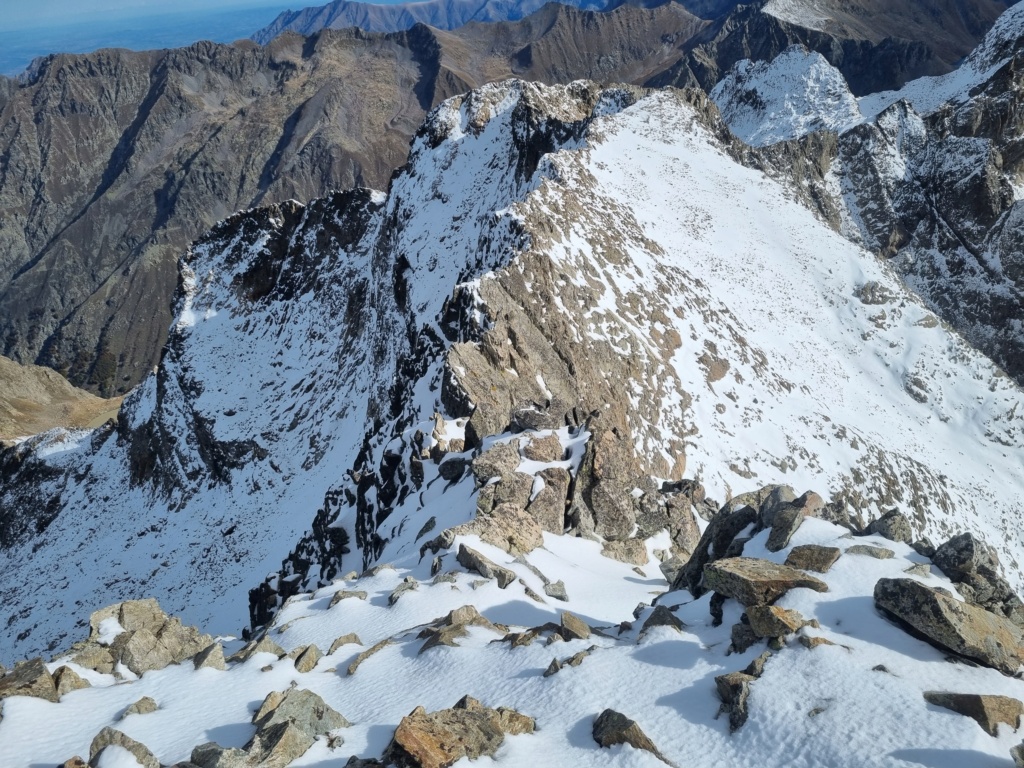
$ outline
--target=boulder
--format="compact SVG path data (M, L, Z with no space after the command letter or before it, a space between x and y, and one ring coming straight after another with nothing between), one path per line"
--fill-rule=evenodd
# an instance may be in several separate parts
M634 748L649 752L664 762L667 762L655 745L635 721L616 711L607 708L595 718L592 730L593 739L603 748L607 748L622 744L627 744Z
M260 707L254 715L252 721L257 728L257 732L265 731L279 724L290 723L312 740L331 731L351 726L348 720L333 709L318 695L308 690L295 688L284 692L272 692L266 696Z
M787 557L785 564L791 567L822 573L827 573L842 554L842 550L836 547L830 547L818 545L800 545L792 549Z
M138 675L192 658L213 642L212 637L202 634L196 627L183 626L179 619L164 614L154 598L121 602L96 611L90 617L90 637L78 650L72 661L78 664L104 673L111 673L119 662Z
M319 648L315 644L312 644L294 649L288 656L294 660L296 671L302 673L312 672L323 655Z
M53 673L53 681L59 698L71 691L90 687L90 683L77 674L73 669L67 666L62 666Z
M484 541L514 555L527 553L543 545L542 530L537 520L521 506L509 503L502 503L487 511L479 510L476 518L469 522L448 530L432 541L424 545L421 552L427 548L433 549L450 546L456 535L477 535Z
M534 437L523 446L522 453L524 457L533 461L548 463L562 461L565 451L556 433L541 437Z
M797 498L793 489L786 485L776 485L763 489L760 493L762 500L757 506L761 528L773 528L775 515L779 510L792 504ZM767 494L763 494L765 490L769 490Z
M419 653L441 645L452 647L459 647L455 640L468 635L467 626L479 626L504 636L504 632L480 614L474 606L466 605L449 612L446 616L434 621L419 633L418 637L426 640Z
M563 580L558 580L558 581L545 585L543 589L545 594L549 597L565 602L569 600Z
M1016 768L1024 768L1024 742L1011 749L1010 754Z
M469 570L477 573L486 578L493 578L497 580L499 587L503 589L515 581L517 577L514 571L496 564L477 551L461 543L457 556L458 562Z
M1024 605L1003 576L998 558L994 550L982 541L968 532L954 537L940 546L934 553L933 561L947 577L959 585L959 591L968 602L1005 616L1019 626L1024 626Z
M58 768L88 768L88 764L79 756L75 756L61 764Z
M731 640L730 652L737 653L743 653L751 647L763 639L755 633L749 624L742 621L732 626L730 638Z
M762 638L776 638L795 633L807 623L799 612L772 605L755 605L747 608L746 613L751 629L756 636Z
M686 626L675 614L664 605L657 605L651 614L645 621L641 628L640 635L642 637L651 629L655 627L664 626L670 627L682 633Z
M505 736L534 732L534 720L512 710L501 708L494 710L467 696L450 709L429 713L422 707L418 707L401 721L384 755L384 762L405 768L446 768L464 758L474 759L484 756L493 756L504 740Z
M720 594L737 600L745 606L771 604L792 588L806 588L821 592L829 591L827 584L794 568L760 559L739 557L719 560L706 566L704 577L704 587Z
M216 642L211 644L193 658L193 664L195 669L209 668L223 671L227 668L221 644Z
M160 763L149 749L139 742L129 737L120 731L106 726L96 735L90 746L90 756L89 765L94 766L98 765L99 758L105 748L112 746L116 746L124 749L130 753L143 768L160 768Z
M14 665L14 670L6 674L0 681L0 700L13 696L28 696L40 698L53 702L59 701L59 695L52 676L40 657Z
M586 640L590 638L591 634L591 627L573 614L567 611L561 613L561 635L566 640Z
M708 590L703 583L704 570L706 565L725 556L737 535L746 528L754 524L758 519L758 512L752 506L744 506L734 511L723 510L715 516L705 530L686 565L681 569L672 584L672 590L687 588L694 597L700 597Z
M1021 717L1024 712L1024 705L1020 700L1000 695L985 695L927 691L922 695L929 703L972 718L991 736L998 737L998 724L1003 723L1016 731L1020 726Z
M566 523L565 518L567 497L571 483L571 476L566 469L552 467L539 471L538 476L544 485L529 503L526 510L537 522L542 530L560 535L564 532Z
M866 535L877 534L891 541L909 544L913 541L913 533L909 519L903 514L894 508L879 518L872 521L866 528L864 532Z
M253 640L248 643L241 649L227 659L228 662L237 663L243 663L247 661L257 654L262 653L272 653L280 659L286 656L286 651L268 637L264 636Z
M647 550L643 541L636 539L621 540L605 542L602 547L602 555L611 559L628 564L639 565L646 565L649 561Z
M858 544L848 547L845 554L852 555L868 556L877 559L889 559L893 558L895 553L891 550L886 548L870 545Z
M730 731L736 731L745 723L748 717L748 711L747 704L750 692L749 687L757 678L753 675L742 672L735 672L717 676L715 680L717 692L721 702L720 713L727 713L729 717Z
M781 507L774 516L771 531L766 546L769 552L778 552L788 546L792 538L804 520L803 510L792 504L786 504Z
M225 748L213 742L208 742L194 748L190 756L190 762L200 768L252 768L247 752L241 749L233 748Z
M482 452L473 459L471 466L473 474L479 486L484 486L492 479L501 477L515 472L521 461L519 450L519 440L496 444Z
M881 612L936 646L1002 672L1008 675L1015 675L1024 661L1024 634L1020 628L1004 617L978 607L960 601L911 579L885 579L878 580L874 590L875 604Z
M148 696L144 696L127 708L123 713L120 719L124 719L133 714L148 714L157 711L159 708L157 702L152 698Z
M262 768L284 768L303 755L316 740L291 721L282 721L258 730L246 748L248 764Z

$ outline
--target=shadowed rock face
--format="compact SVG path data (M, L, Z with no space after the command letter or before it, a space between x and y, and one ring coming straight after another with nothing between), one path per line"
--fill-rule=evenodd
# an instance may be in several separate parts
M75 384L106 395L127 391L150 371L167 336L179 254L215 222L242 208L289 199L308 200L329 190L362 185L384 188L393 169L405 162L410 138L430 108L452 95L510 75L555 82L586 78L615 82L642 80L681 55L670 41L689 39L703 23L676 5L651 11L629 7L607 14L593 14L555 5L519 24L479 25L458 34L441 34L422 26L392 35L370 35L354 30L325 32L309 40L286 34L264 48L248 41L229 46L201 43L179 50L142 52L108 50L86 55L56 55L39 61L22 83L0 77L0 204L5 216L0 241L0 352L22 363L34 362L60 370Z

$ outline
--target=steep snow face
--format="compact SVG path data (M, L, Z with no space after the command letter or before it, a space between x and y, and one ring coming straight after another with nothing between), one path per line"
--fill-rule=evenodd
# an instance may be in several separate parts
M829 22L832 18L829 3L821 0L770 0L763 7L762 11L783 21L818 31L827 31Z
M957 102L967 100L972 89L986 82L1001 67L1014 57L1024 33L1024 8L1018 3L1007 9L998 19L981 44L968 56L957 70L939 77L925 77L912 81L898 91L887 91L866 96L860 99L860 109L866 117L873 117L900 100L907 100L919 114L926 115L933 113L942 105L950 101Z
M744 142L753 146L762 146L800 137L812 132L823 130L841 132L863 120L856 100L841 73L817 52L810 52L802 46L792 46L770 62L739 61L711 92L711 98L716 103L731 131Z
M587 151L553 155L559 181L533 193L533 204L557 212L556 199L586 190L589 203L584 217L546 218L567 234L549 249L551 258L579 270L596 261L603 277L606 312L625 318L637 302L677 332L681 342L668 365L691 400L677 405L686 424L687 474L701 479L710 494L727 498L737 486L784 481L799 487L827 488L830 495L870 501L879 511L890 504L914 511L923 530L940 539L955 529L973 529L1002 546L1007 564L1015 567L1023 543L1016 520L1024 487L1019 471L1022 393L987 360L939 324L883 263L824 226L780 185L732 161L693 112L672 94L658 93L600 124ZM609 220L623 239L616 264L597 255L583 232Z
M280 206L231 219L195 250L184 269L179 318L160 369L129 402L117 434L50 435L21 446L2 502L19 513L43 508L48 518L25 519L19 545L4 550L5 602L13 618L2 631L5 656L61 641L77 615L117 598L156 595L166 608L217 633L245 624L245 587L279 563L312 519L317 543L296 548L287 567L313 582L329 582L352 549L352 567L417 549L408 532L465 521L474 509L472 486L438 481L441 469L425 458L432 414L439 411L467 439L467 453L516 427L518 408L531 401L576 441L601 428L629 446L637 474L697 476L715 498L774 481L813 489L864 516L899 505L934 539L970 529L999 546L1016 587L1021 585L1019 511L1022 392L935 320L879 261L835 233L797 203L791 190L734 161L707 99L693 93L605 91L584 83L553 89L509 81L441 105L417 136L407 166L385 196L360 190L303 207Z

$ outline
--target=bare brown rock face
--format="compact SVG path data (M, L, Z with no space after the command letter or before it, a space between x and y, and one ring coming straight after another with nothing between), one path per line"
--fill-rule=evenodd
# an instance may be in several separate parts
M0 352L22 363L35 362L60 370L75 384L105 395L125 392L150 371L168 334L178 258L192 240L234 211L281 200L314 198L329 190L364 185L384 188L393 169L405 162L410 138L429 109L449 96L509 75L560 82L585 77L608 81L638 81L679 53L671 45L623 45L626 40L688 39L703 23L676 5L651 11L631 7L600 16L554 6L518 24L476 26L459 33L440 33L422 26L391 35L369 35L354 30L325 32L307 40L289 33L264 48L248 41L226 46L202 42L185 49L144 52L108 50L86 55L56 55L42 60L22 84L0 77L0 208L5 212L0 244Z

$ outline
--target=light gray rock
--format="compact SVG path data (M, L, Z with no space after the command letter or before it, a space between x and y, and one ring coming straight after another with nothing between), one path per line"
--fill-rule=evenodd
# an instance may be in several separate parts
M780 505L773 517L773 523L766 547L771 552L778 552L787 547L792 538L803 522L804 518L803 509L791 504Z
M871 545L857 544L846 549L846 554L853 555L867 556L877 559L889 559L893 558L895 553L891 550L886 548Z
M332 708L318 695L310 691L296 688L283 692L271 692L265 699L251 720L260 732L282 723L290 723L312 739L337 729L349 727L351 724L339 713Z
M544 585L544 593L549 597L565 602L567 602L569 598L564 584L562 580L559 580L555 582Z
M127 708L122 715L120 719L126 719L129 715L140 714L148 714L157 711L159 707L156 701L152 698L148 696L144 696Z

